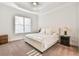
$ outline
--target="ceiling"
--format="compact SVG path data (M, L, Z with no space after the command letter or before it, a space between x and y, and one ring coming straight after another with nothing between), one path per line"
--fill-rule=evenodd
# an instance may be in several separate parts
M37 7L32 5L32 2L4 2L6 3L2 3L5 4L9 6L13 7L22 11L23 11L35 14L41 13L45 13L51 10L53 10L69 2L38 2L39 4Z
M31 4L31 2L19 2L15 3L17 6L26 10L29 10L33 12L46 12L50 10L51 8L55 9L53 8L59 7L59 6L64 4L64 2L39 2L39 6L36 7Z
M38 6L33 6L32 2L18 2L14 4L18 5L17 6L26 10L29 10L34 12L38 12L42 10L43 9L45 8L43 7L47 7L45 6L49 4L50 3L41 2L40 1Z

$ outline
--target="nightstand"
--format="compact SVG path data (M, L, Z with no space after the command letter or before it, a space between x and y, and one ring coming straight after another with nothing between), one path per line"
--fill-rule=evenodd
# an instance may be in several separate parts
M65 35L61 35L60 38L60 44L67 45L65 46L70 46L70 36Z
M0 45L3 44L8 43L8 35L0 35Z

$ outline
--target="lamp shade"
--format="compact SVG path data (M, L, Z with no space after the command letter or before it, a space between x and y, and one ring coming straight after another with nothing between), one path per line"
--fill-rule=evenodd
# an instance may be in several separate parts
M60 35L69 35L70 31L70 28L67 26L63 26L65 27L61 27L60 31Z

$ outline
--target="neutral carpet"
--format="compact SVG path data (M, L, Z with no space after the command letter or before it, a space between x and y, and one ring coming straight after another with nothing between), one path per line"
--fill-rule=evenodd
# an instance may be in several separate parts
M42 56L42 54L36 50L34 49L26 53L28 56Z

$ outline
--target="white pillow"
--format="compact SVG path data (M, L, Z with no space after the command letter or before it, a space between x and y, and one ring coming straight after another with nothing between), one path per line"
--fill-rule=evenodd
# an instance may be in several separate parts
M40 32L41 34L52 35L55 33L57 33L57 29L55 28L48 27L46 28L42 28Z
M46 34L46 29L44 28L42 28L40 32L42 34Z
M48 35L52 35L54 33L52 29L50 28L46 28L46 34Z

